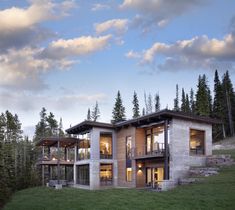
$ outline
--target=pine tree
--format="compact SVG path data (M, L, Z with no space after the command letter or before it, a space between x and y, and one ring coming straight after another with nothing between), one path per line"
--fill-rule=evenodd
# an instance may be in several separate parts
M48 126L47 131L47 135L49 136L53 136L58 135L57 130L58 132L58 123L56 119L55 118L54 114L53 114L51 111L46 119Z
M225 130L227 134L227 135L232 136L234 135L234 131L235 107L235 96L232 83L228 71L226 71L226 72L223 76L222 82L222 86L224 97L224 112L225 126Z
M120 91L118 91L116 99L112 113L113 115L113 120L112 120L114 123L122 121L126 119L125 114L125 107L123 106L121 96Z
M156 93L155 98L155 112L161 111L160 110L160 98L159 93Z
M100 116L100 111L98 106L98 102L96 100L96 103L91 114L91 120L95 122L97 121L97 120Z
M142 111L142 115L143 117L146 113L145 112L145 108L143 108Z
M35 142L40 140L42 137L46 137L47 133L46 135L47 125L48 127L47 122L47 116L46 109L43 107L40 113L40 121L38 123L35 127L35 131L34 140Z
M195 114L195 105L194 92L192 88L191 87L190 94L190 101L189 102L190 106L190 110L192 114Z
M188 94L186 94L185 99L185 111L186 113L190 113L191 112L190 107L189 97Z
M90 121L91 121L91 115L90 108L88 108L87 115L87 120Z
M211 115L212 107L212 100L209 87L208 87L206 75L204 74L202 77L200 74L198 81L196 97L196 114L203 116L209 116Z
M186 100L184 88L182 88L182 92L181 103L181 110L182 112L186 112Z
M132 104L133 102L133 118L136 118L140 116L139 109L139 103L137 95L135 91L134 92L133 99Z
M176 96L174 100L174 111L180 111L179 104L179 96L178 83L176 86Z
M221 82L219 78L218 72L216 69L214 79L214 93L213 110L212 117L222 120L224 120L224 97L223 90ZM222 138L223 138L223 130L221 125L213 125L213 140L218 140Z
M147 104L148 110L147 114L148 112L148 114L153 112L152 100L152 96L149 92Z
M61 137L65 136L63 129L63 125L62 118L60 118L59 127L58 125L59 133L60 138Z

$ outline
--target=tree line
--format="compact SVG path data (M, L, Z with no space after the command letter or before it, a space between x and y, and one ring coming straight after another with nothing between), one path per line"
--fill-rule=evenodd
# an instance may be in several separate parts
M40 151L35 145L42 137L47 137L57 135L63 136L64 134L62 122L62 119L58 122L55 118L54 114L51 111L48 115L45 108L42 108L40 115L40 119L35 128L35 133L32 142L27 136L23 136L23 132L21 128L21 124L17 114L13 114L7 110L5 113L1 113L0 118L0 209L3 205L15 191L23 189L30 187L41 185L41 177L40 168L37 167L36 163L38 159Z
M199 75L198 79L197 88L195 92L192 87L189 93L186 93L184 88L181 89L181 96L180 98L179 87L176 83L176 94L173 102L174 106L172 110L184 112L190 114L202 116L211 117L221 120L222 125L213 125L213 139L218 140L223 138L227 136L234 136L235 110L235 94L233 89L233 85L230 78L229 72L227 71L223 74L221 80L216 69L214 76L214 87L213 89L214 97L212 97L212 93L208 84L208 80L205 74ZM134 92L132 101L133 105L132 111L133 111L132 117L135 118L148 114L159 111L161 106L160 103L160 98L158 92L154 98L154 102L152 95L144 93L144 102L145 106L142 110L142 114L140 114L140 109L138 97L136 92ZM112 122L115 123L126 120L125 109L122 100L120 91L118 91L112 113Z

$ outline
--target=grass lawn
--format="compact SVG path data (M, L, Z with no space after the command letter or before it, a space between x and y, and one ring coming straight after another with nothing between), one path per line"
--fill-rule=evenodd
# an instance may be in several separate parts
M208 210L217 209L226 210L224 209L235 210L235 165L229 167L224 167L221 171L219 175L207 178L204 182L198 184L194 184L186 186L181 186L167 192L153 192L145 190L127 189L116 189L93 191L81 190L79 189L65 188L61 190L56 190L44 187L33 188L20 191L14 194L11 201L5 206L4 210L65 210L88 209L88 210L95 209L116 209L120 210L125 209L131 209L135 210L140 209L172 209L176 210L178 209L182 210L187 209L204 209ZM216 151L217 154L232 154L235 159L235 150L228 150L226 151Z

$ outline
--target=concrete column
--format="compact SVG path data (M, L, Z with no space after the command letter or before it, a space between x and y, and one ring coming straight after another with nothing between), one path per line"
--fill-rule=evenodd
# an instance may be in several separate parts
M89 166L90 176L90 189L99 189L100 185L100 163L97 161L91 161Z
M168 143L168 120L166 120L164 126L164 143L165 147L164 158L164 180L168 180L169 178L169 153L168 148L169 150Z

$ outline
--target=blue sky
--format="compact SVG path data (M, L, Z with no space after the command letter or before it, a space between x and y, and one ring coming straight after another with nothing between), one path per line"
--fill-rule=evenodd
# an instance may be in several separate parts
M53 112L58 120L62 116L65 129L85 119L88 107L92 108L97 100L98 101L101 113L100 121L110 121L117 91L120 90L126 110L127 119L132 117L132 93L136 90L142 109L144 92L154 94L159 92L161 108L167 107L172 108L175 95L175 85L179 84L180 88L184 87L187 93L191 88L196 89L198 75L205 73L208 77L210 87L213 88L213 78L215 68L222 75L226 70L230 71L232 82L235 81L234 69L235 57L235 1L231 0L182 0L178 1L168 0L122 0L118 1L110 0L103 1L37 0L22 1L14 0L0 0L0 111L3 112L7 109L14 113L18 113L25 133L31 136L35 125L39 119L39 113L42 107L46 107L48 111Z

